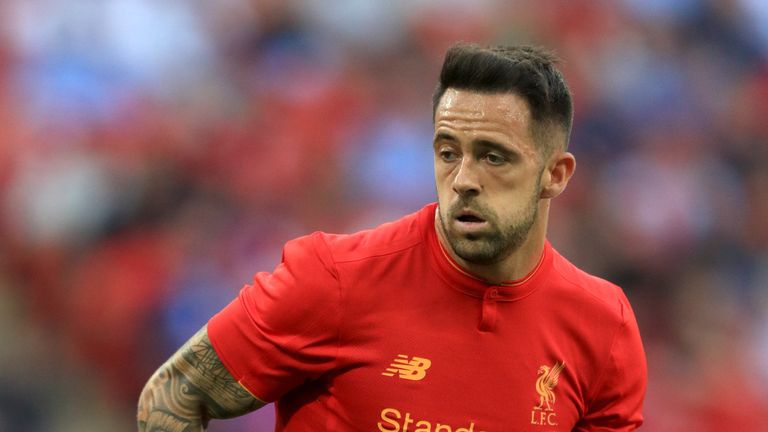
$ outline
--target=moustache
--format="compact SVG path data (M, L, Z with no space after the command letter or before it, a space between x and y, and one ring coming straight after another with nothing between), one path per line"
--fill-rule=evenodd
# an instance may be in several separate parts
M451 218L455 218L459 215L469 212L487 221L494 221L494 212L479 204L473 200L461 199L453 204L449 209L449 214Z

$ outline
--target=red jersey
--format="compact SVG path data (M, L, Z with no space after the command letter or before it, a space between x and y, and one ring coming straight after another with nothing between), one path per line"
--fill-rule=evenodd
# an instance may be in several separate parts
M642 424L641 410L646 382L645 358L635 317L621 288L578 270L547 243L538 266L523 280L494 286L465 273L441 247L434 226L436 203L418 212L372 230L349 235L314 234L286 243L281 264L271 273L258 273L253 284L243 288L238 298L209 321L208 332L212 345L231 374L254 395L265 402L276 401L278 431L498 432L505 431L630 431Z

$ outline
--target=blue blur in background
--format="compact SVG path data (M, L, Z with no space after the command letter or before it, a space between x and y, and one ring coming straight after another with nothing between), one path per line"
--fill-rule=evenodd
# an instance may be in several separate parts
M433 199L431 97L445 48L457 41L542 45L556 50L575 99L575 121L570 150L577 156L578 170L567 192L552 204L550 240L572 262L623 287L633 303L645 342L650 373L645 412L647 431L754 431L764 427L768 403L768 41L768 2L757 0L550 0L482 1L390 0L296 1L4 0L0 5L0 353L0 430L30 431L135 430L135 407L140 389L154 370L258 272L275 267L284 241L313 231L352 232L416 210ZM211 431L272 431L270 407L240 419L212 422Z

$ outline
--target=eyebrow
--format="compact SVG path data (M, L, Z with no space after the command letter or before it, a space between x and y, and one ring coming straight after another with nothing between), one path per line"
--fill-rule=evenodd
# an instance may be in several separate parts
M486 151L489 150L497 151L507 158L514 159L520 156L519 150L515 148L510 148L496 141L485 139L473 140L473 143L477 149ZM448 132L438 132L435 136L434 141L434 145L441 141L446 141L454 143L458 143L458 139L455 136Z
M449 141L456 142L457 140L454 136L448 133L444 132L440 132L438 133L437 133L434 139L434 142L443 141Z
M480 139L475 141L474 142L477 146L484 149L488 149L498 151L504 155L509 156L517 155L519 153L515 150L507 147L498 142L484 139Z

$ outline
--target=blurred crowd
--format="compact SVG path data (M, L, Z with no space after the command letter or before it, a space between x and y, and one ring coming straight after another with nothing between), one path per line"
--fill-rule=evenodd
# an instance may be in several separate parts
M623 286L633 304L645 340L650 372L645 431L760 431L768 408L768 3L761 0L521 0L510 1L364 0L224 0L213 2L130 0L3 0L0 4L0 397L0 430L50 431L133 430L135 405L141 387L154 370L258 272L276 266L283 242L312 231L351 232L400 216L433 201L431 97L444 50L455 41L537 44L556 49L575 100L575 124L570 148L579 164L568 191L553 203L550 239L575 264ZM267 408L242 419L211 423L213 431L269 431L272 412Z

